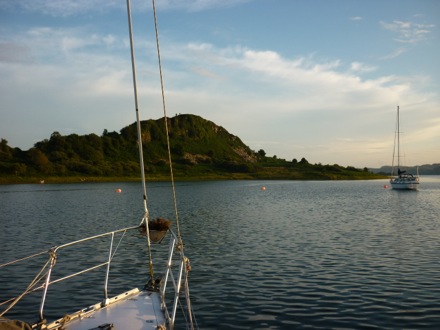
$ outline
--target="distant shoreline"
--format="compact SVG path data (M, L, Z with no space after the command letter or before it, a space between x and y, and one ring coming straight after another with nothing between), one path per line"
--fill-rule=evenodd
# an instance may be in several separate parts
M308 181L338 181L347 180L351 181L366 180L377 180L390 178L387 176L376 174L372 174L368 176L356 177L343 177L331 178L308 176L291 178L293 177L282 177L284 176L273 177L267 176L257 177L240 173L227 175L213 175L192 177L176 177L175 182L196 181L206 181L229 180L275 180ZM29 184L58 184L79 183L130 182L141 182L141 178L135 177L72 177L49 177L45 178L29 177L0 177L0 185ZM165 182L170 181L170 177L160 176L146 177L147 182Z

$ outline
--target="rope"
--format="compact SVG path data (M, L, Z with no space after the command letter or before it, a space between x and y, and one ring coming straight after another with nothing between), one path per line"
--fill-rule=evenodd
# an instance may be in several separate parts
M185 263L186 269L185 267L184 282L184 286L185 296L187 304L187 309L189 320L190 329L193 330L195 329L194 324L194 320L196 323L195 317L193 317L193 312L192 308L191 303L189 288L189 282L188 278L189 272L191 269L191 265L189 260L186 256L185 259ZM197 323L196 326L198 328Z
M0 265L0 269L1 268L5 266L12 265L12 264L20 262L40 255L43 254L47 253L47 251L43 251L38 253L19 259Z
M172 161L169 135L168 120L166 108L165 94L164 89L164 83L162 71L159 36L157 18L155 0L152 0L154 19L156 39L157 51L159 69L163 109L165 126L167 143L167 148L169 161L170 173L172 189L173 197L174 209L176 220L177 235L179 243L182 248L182 254L183 252L183 245L180 228L178 212L177 205L177 200L176 195Z

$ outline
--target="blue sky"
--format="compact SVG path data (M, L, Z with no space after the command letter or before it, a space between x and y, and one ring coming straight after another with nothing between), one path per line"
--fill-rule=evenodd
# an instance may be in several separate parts
M255 151L263 149L267 155L289 160L305 158L312 163L376 167L391 163L397 105L400 105L404 161L408 166L440 162L440 0L157 0L160 41L168 117L181 112L195 114L212 121L238 136ZM10 146L27 150L56 131L62 134L102 134L103 130L117 131L135 121L125 0L0 0L0 138L6 139ZM133 0L133 10L141 119L156 119L163 116L152 17L151 2Z

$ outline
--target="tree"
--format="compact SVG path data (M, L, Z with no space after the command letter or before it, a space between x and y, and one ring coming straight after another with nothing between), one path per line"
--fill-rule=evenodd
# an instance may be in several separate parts
M47 156L37 148L33 148L29 150L29 155L33 163L40 171L44 173L48 173L50 169L50 162Z
M59 138L63 136L57 131L54 131L51 135L51 139L54 138Z
M310 163L303 157L300 161L300 164L306 165Z
M25 174L27 170L27 166L25 164L21 163L15 163L13 167L14 169L15 175L20 176Z
M262 157L265 157L266 156L266 152L262 149L261 148L258 152L258 155Z
M0 160L9 160L13 158L12 150L11 149L8 145L8 141L4 139L1 139L0 146Z

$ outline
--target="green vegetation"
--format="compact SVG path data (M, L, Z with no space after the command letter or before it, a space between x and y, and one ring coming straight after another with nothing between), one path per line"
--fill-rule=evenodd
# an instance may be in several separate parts
M246 179L334 180L347 179L381 179L383 175L371 173L367 168L361 169L336 165L309 164L306 159L288 161L275 157L267 157L264 150L253 151L238 138L212 122L195 115L178 115L168 120L173 169L176 180ZM104 131L102 135L91 134L81 136L74 134L63 136L58 132L54 132L48 139L36 143L33 148L26 151L10 147L5 139L0 140L0 183L12 183L47 182L110 181L122 181L139 180L140 174L136 123L122 128L121 133ZM141 122L145 169L147 180L167 180L169 176L169 167L168 152L164 118L156 120L150 120Z

